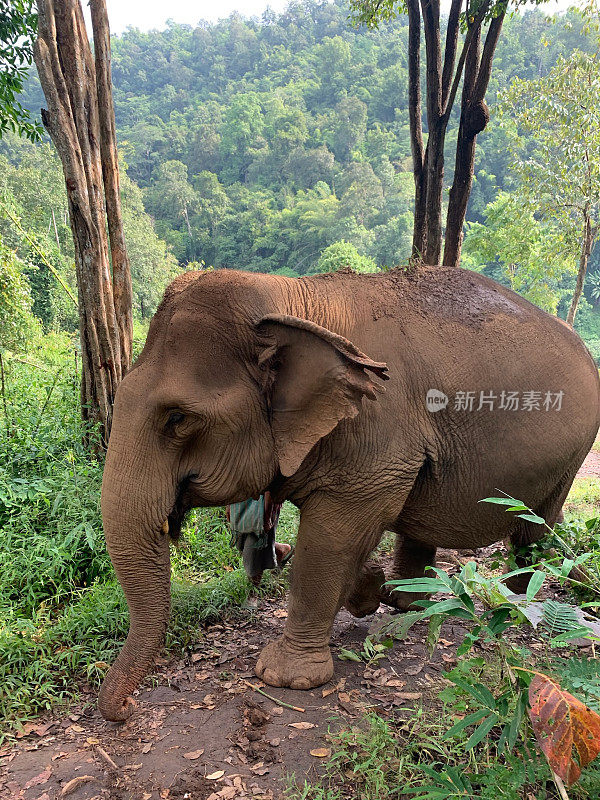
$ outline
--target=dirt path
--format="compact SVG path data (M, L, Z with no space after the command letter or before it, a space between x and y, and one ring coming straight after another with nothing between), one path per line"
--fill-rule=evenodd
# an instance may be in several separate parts
M426 659L424 627L415 627L406 643L391 652L390 657L372 667L335 657L342 647L360 650L370 625L381 618L380 614L357 621L343 610L338 616L332 641L335 663L335 679L327 685L311 692L266 688L269 693L291 705L305 708L304 712L283 708L249 688L247 682L258 684L252 669L261 646L281 633L286 616L285 600L260 602L260 608L240 620L209 627L201 644L185 659L160 665L155 688L143 688L138 697L139 709L124 726L104 722L95 707L95 695L64 713L27 725L26 734L17 743L0 749L0 797L4 800L56 800L65 796L74 800L232 800L236 798L280 798L292 772L300 783L315 777L328 753L327 727L359 721L367 711L376 709L383 717L405 719L422 698L434 697L441 680L441 672L455 662L452 644L446 637L430 662ZM454 639L452 627L443 634Z
M577 475L577 477L581 478L596 477L600 478L600 452L591 450L586 458Z
M441 673L455 663L455 641L462 641L462 629L445 625L440 645L431 660L426 657L424 625L415 626L401 646L397 644L385 659L372 666L338 659L341 648L360 650L370 625L382 619L381 613L358 621L343 610L337 617L332 640L336 677L327 685L309 693L266 687L266 691L286 703L305 708L304 712L281 707L248 687L248 682L257 685L252 669L262 646L280 634L286 617L286 600L274 601L261 600L257 609L239 612L238 619L208 627L201 643L182 660L163 661L158 667L153 686L148 685L138 693L139 710L122 726L104 722L95 707L96 694L90 692L77 707L27 725L24 734L17 742L0 748L0 799L5 800L192 800L279 799L293 774L298 782L314 779L329 752L328 729L358 723L370 709L389 719L407 719L417 704L434 702L442 680ZM600 453L590 453L578 477L600 476ZM438 564L451 571L456 567L449 552L440 551Z

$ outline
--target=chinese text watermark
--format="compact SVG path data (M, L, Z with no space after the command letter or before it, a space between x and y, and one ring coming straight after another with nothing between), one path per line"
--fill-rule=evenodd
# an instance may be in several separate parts
M496 393L490 390L472 391L457 391L452 399L438 389L430 389L426 396L426 406L429 412L438 412L449 407L455 411L523 411L527 412L538 411L561 411L564 392L538 391L534 390L518 391L503 391Z

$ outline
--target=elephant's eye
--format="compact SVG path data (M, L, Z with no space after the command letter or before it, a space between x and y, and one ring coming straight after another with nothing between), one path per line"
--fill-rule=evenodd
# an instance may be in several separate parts
M174 411L169 414L167 421L167 426L170 427L174 426L180 423L185 419L185 415L179 411Z

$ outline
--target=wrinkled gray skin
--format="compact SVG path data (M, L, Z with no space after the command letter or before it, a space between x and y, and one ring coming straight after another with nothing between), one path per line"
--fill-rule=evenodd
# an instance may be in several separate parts
M100 690L99 707L106 719L123 720L132 712L130 695L151 666L162 643L168 619L170 586L168 526L175 536L188 508L237 502L270 489L276 502L287 498L299 506L301 515L285 633L261 653L256 672L267 684L308 689L331 679L333 666L328 644L335 615L362 579L360 569L386 529L398 532L395 574L417 576L435 557L435 547L475 548L509 537L516 543L529 542L539 536L539 528L478 500L502 490L524 501L551 524L556 520L577 470L593 442L600 420L598 373L586 349L572 329L491 280L461 269L425 268L365 276L348 273L300 279L227 271L185 274L172 284L153 320L143 353L117 392L102 491L102 509L108 550L129 605L131 624L128 639ZM562 410L477 411L480 392L564 391ZM445 410L429 413L424 400L429 389L441 390L452 399ZM457 391L475 391L475 411L455 411L453 399Z

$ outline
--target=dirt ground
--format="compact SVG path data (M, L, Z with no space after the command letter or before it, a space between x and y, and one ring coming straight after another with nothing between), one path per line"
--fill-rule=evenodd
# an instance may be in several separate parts
M596 451L591 451L588 455L584 463L578 473L578 477L600 477L600 452Z
M413 706L439 685L442 671L455 662L451 641L445 638L431 661L426 658L423 627L414 627L408 642L396 647L388 658L372 667L335 658L335 677L329 684L309 692L263 687L269 694L304 711L282 707L257 693L250 685L263 686L254 676L253 665L262 646L280 633L286 619L285 601L260 601L260 607L240 620L209 626L204 639L187 658L159 665L154 688L144 688L137 697L139 709L123 726L105 722L98 714L93 697L63 713L27 725L25 734L16 744L0 749L0 797L4 800L56 800L65 796L75 800L185 800L229 800L235 798L278 798L285 789L293 772L299 782L313 778L330 752L327 738L328 726L353 724L371 708L386 717L407 718ZM370 626L381 614L358 621L343 610L337 617L332 644L335 655L342 647L359 650Z
M0 748L0 800L233 800L238 798L279 799L293 778L301 784L315 779L329 754L328 728L358 724L369 710L399 722L409 719L416 705L432 702L443 680L442 672L456 664L455 644L461 642L464 631L458 626L444 626L439 646L430 661L425 650L425 625L414 626L405 641L396 644L386 658L371 666L338 658L341 648L360 650L369 628L383 620L384 606L375 615L357 621L344 610L337 616L332 641L336 674L329 684L309 692L264 687L254 676L253 667L262 646L281 634L286 616L286 599L257 601L257 607L240 611L235 619L208 627L201 642L182 660L161 660L154 676L137 694L138 709L128 722L120 725L105 722L97 712L95 691L86 693L79 704L27 725L21 738ZM476 554L472 551L439 551L437 564L450 571L456 570L456 555L464 561ZM590 453L579 476L600 476L600 453ZM256 692L255 686L296 709L284 707Z

